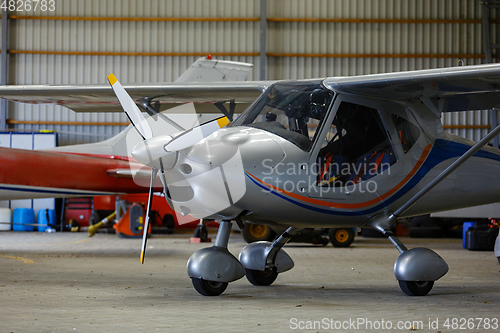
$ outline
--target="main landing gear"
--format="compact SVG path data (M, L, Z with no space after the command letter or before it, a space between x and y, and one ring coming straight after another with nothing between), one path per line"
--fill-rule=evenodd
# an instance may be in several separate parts
M199 250L192 255L188 261L187 266L188 275L192 280L194 288L201 294L207 296L217 296L223 293L227 287L229 282L235 281L246 275L248 280L254 285L263 286L272 284L276 279L278 274L286 271L292 268L294 264L292 260L282 248L300 229L290 228L279 237L272 243L268 242L258 242L252 243L244 247L240 253L238 261L228 250L227 246L232 223L228 221L222 221L218 231L214 246Z
M243 248L237 260L228 250L227 246L232 223L224 220L220 225L214 246L199 250L192 255L188 261L187 271L195 289L201 294L207 296L218 296L225 291L229 283L246 276L250 283L257 286L263 286L272 285L280 273L290 270L294 265L293 261L282 248L300 229L294 228L289 228L272 243L263 241L251 243ZM366 226L379 230L392 242L401 254L396 261L394 268L395 276L399 283L401 289L407 296L426 296L431 290L435 281L445 275L448 270L448 265L439 255L427 248L415 248L408 250L391 231L386 217L379 217L369 222Z
M400 240L394 235L389 227L389 224L386 218L383 217L369 222L367 226L379 230L393 243L400 253L400 255L396 261L394 267L395 276L399 283L401 289L407 296L426 296L431 290L435 281L445 275L448 271L448 266L442 258L432 250L425 248L415 248L408 250Z

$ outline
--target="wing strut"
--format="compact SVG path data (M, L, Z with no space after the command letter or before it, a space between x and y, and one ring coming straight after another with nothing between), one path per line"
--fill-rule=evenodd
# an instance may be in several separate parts
M395 276L403 292L410 296L424 296L431 290L434 283L448 272L449 268L445 261L437 254L430 249L422 248L414 248L409 250L390 229L390 225L394 222L431 190L458 168L495 137L500 133L500 124L491 131L491 132L469 149L428 184L393 213L389 216L382 214L375 216L363 226L373 228L379 231L389 239L400 253L400 255L396 261L394 267Z
M160 112L160 102L156 101L153 106L152 103L153 98L157 97L158 96L155 96L151 97L146 97L139 100L136 102L151 116L157 115L158 116L178 130L180 131L184 131L185 129L177 123L165 115Z
M230 120L228 121L232 122L233 121L235 108L235 103L234 99L232 100L230 100L230 104L229 106L230 110L228 112L227 110L223 104L225 104L222 102L217 102L213 104Z
M389 225L396 220L410 208L419 200L432 189L448 176L465 162L500 133L500 124L487 135L473 146L459 158L448 167L440 174L404 204L402 206L389 216Z

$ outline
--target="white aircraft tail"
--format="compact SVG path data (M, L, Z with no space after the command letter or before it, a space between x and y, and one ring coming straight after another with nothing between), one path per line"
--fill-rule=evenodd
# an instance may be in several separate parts
M175 82L204 82L227 81L245 81L249 73L253 66L253 64L247 63L222 60L212 60L210 56L200 58L191 65Z

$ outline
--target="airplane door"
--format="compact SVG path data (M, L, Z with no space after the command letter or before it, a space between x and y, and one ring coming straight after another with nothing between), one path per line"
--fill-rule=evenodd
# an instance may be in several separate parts
M376 196L377 185L372 178L382 173L390 167L396 160L393 147L380 113L382 106L376 101L358 96L338 95L334 103L330 113L312 149L309 162L310 168L308 193L310 197L330 199L341 201L355 198L361 200Z

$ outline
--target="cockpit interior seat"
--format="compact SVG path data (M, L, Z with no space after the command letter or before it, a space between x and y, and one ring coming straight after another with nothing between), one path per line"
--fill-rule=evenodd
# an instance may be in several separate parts
M333 152L329 152L324 156L320 157L319 165L318 182L318 186L333 186L337 185L336 182L340 175L343 167L345 166L346 158L345 156L336 154Z
M387 169L392 164L393 156L389 152L385 151L378 151L371 154L366 154L362 156L358 159L354 165L351 175L349 179L349 183L353 185L363 181L367 180L380 173Z

